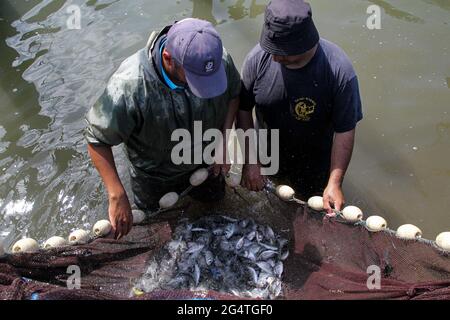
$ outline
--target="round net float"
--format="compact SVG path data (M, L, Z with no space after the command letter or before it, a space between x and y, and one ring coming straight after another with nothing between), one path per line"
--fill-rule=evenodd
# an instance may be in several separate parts
M29 238L25 238L18 241L13 245L12 250L13 253L33 253L39 250L39 245L36 240Z
M281 185L276 188L276 193L278 197L284 201L289 201L293 199L295 195L295 191L289 186L285 185Z
M67 240L63 238L58 236L55 236L50 238L44 243L43 248L47 250L55 248L58 248L63 247L68 245L68 244Z
M191 185L195 187L200 185L205 182L209 175L209 173L207 169L205 168L201 168L193 173L190 178L189 180Z
M159 205L161 209L171 208L172 207L177 203L179 199L179 195L175 192L170 192L163 196L159 201Z
M397 230L396 235L398 238L405 239L414 239L421 238L422 236L422 231L417 227L411 224L407 224L400 226Z
M238 187L241 183L242 176L239 174L229 172L226 176L225 179L226 184L230 187L233 188L234 188Z
M319 196L312 196L308 201L308 206L312 209L316 211L322 211L324 210L323 197Z
M107 236L110 232L112 228L111 223L107 220L100 220L94 225L93 230L94 234L97 236L102 237Z
M436 238L436 244L442 249L446 251L450 251L450 232L442 232L444 233L440 233Z
M387 224L386 220L382 217L378 216L371 216L367 218L366 222L366 226L369 231L374 232L378 232L386 229L387 228Z
M86 244L89 240L89 234L87 231L79 229L72 232L69 236L69 243L73 245L78 244Z
M145 213L141 210L140 210L134 209L136 210L132 210L133 220L133 224L140 224L144 221L146 217Z
M351 222L355 222L359 221L363 219L363 213L358 207L354 206L346 206L343 211L342 209L342 214L347 221Z

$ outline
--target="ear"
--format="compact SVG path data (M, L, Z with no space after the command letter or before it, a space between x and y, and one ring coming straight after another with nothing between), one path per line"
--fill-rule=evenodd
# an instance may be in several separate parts
M163 53L162 54L163 58L166 62L167 64L172 65L172 58L170 53L165 49L163 49Z

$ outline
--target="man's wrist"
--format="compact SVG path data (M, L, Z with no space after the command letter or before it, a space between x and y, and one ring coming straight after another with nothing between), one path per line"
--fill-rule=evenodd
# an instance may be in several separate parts
M331 176L328 182L328 185L331 186L338 187L340 188L342 186L344 178L343 176L339 177L337 177Z
M114 190L110 192L109 193L109 199L113 201L121 199L126 196L126 193L124 189L123 188L121 189Z

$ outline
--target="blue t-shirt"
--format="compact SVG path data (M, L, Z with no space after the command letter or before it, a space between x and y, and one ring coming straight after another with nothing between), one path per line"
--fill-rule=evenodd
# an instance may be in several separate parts
M336 45L321 38L317 51L311 61L304 67L300 69L289 69L273 60L271 55L263 50L258 44L247 56L244 63L242 73L241 110L251 111L255 106L259 128L280 129L280 164L291 167L292 162L298 169L306 169L318 172L329 170L332 146L334 134L352 130L363 117L357 77L349 59L343 50Z

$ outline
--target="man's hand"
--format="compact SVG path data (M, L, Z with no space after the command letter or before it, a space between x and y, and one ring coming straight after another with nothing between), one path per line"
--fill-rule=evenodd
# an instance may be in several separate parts
M118 196L111 196L109 200L109 216L112 228L114 234L114 238L118 240L129 233L132 227L133 223L133 218L130 204L127 196L125 193Z
M213 167L213 173L215 177L219 176L219 174L221 174L225 176L227 175L231 168L231 165L229 164L214 164Z
M261 175L261 169L259 164L247 164L243 166L242 180L241 185L251 191L261 191L264 187L266 183L266 179L265 177Z
M333 208L336 210L341 211L343 206L345 202L344 196L341 185L336 183L329 183L323 194L324 208L327 212L328 216L332 217L336 215L333 210Z

